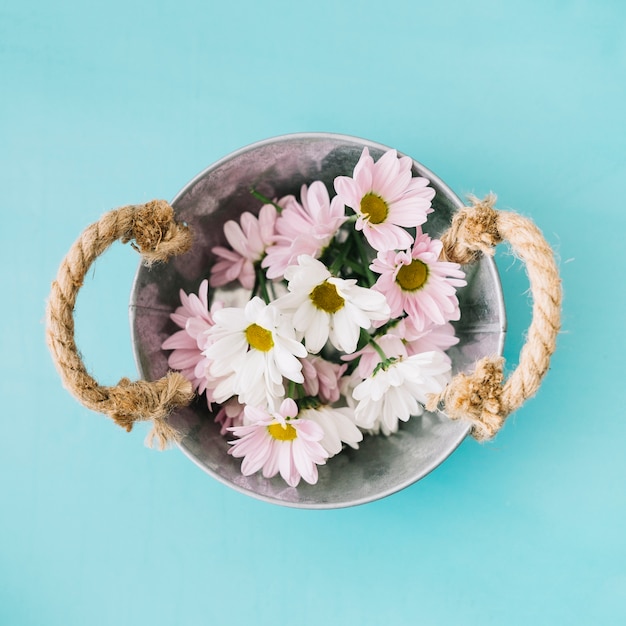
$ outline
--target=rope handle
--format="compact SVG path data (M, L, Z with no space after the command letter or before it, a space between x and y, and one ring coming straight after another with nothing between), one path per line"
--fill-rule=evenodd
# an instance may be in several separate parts
M47 309L47 340L53 359L65 386L87 408L109 415L115 422L129 431L136 420L152 420L154 424L147 441L163 448L178 435L165 420L174 408L188 405L194 397L191 383L179 373L171 371L155 382L122 380L114 387L100 386L87 371L75 343L73 315L77 294L92 263L115 241L130 242L140 252L145 264L166 260L191 248L191 236L188 227L175 221L173 208L166 201L154 200L143 205L127 206L109 212L83 232L62 262L52 287ZM491 194L481 201L472 197L472 206L457 211L450 227L442 236L445 259L463 264L473 262L480 253L493 255L496 244L507 240L526 266L533 298L533 315L518 366L505 383L502 357L485 357L478 362L473 373L456 375L441 394L430 396L426 408L432 411L440 408L452 419L466 419L472 423L472 436L480 441L492 438L502 426L507 416L521 406L524 401L534 395L548 369L560 326L561 284L552 250L534 223L518 214L494 209L496 197Z
M175 408L188 405L194 397L191 383L179 373L171 371L158 381L150 382L141 380L132 382L123 377L115 387L100 386L87 371L76 345L73 314L77 296L87 272L94 261L117 239L125 243L134 240L131 244L141 255L146 264L162 261L188 250L191 246L191 234L187 226L175 222L173 208L164 200L154 200L142 205L127 206L106 213L101 219L84 230L61 263L56 279L52 284L46 314L46 330L48 346L65 387L87 408L106 414L129 432L136 420L152 420L153 426L146 443L153 446L155 439L162 450L177 435L165 419Z
M471 435L479 442L493 438L509 415L535 394L549 368L550 358L556 348L556 338L559 331L562 293L561 282L552 250L535 224L519 214L494 209L496 196L490 193L484 200L470 197L472 205L459 210L454 216L450 227L441 237L444 244L444 254L447 260L463 264L473 262L480 253L493 255L497 243L508 241L514 253L525 263L533 299L532 319L517 367L504 382L504 359L500 357L486 357L478 361L473 374L457 374L440 395L430 395L426 408L432 411L439 408L452 419L465 419L472 423Z

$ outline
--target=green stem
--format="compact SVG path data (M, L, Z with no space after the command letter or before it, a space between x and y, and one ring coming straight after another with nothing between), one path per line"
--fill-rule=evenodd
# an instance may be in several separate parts
M296 393L295 395L296 387L296 382L292 380L289 380L288 390L287 397L296 400Z
M279 213L282 211L282 207L272 200L259 192L256 189L252 188L250 190L251 195L265 204L271 204L276 208Z
M362 263L350 260L351 259L344 259L344 266L350 268L354 273L358 275L359 278L366 279L363 269Z
M259 294L258 293L260 285L259 276L259 271L257 267L255 267L255 280L252 291L251 296L252 297Z
M350 239L348 239L341 248L338 256L333 262L328 269L331 274L336 275L344 264L347 257L352 247L350 243Z
M383 336L388 333L388 331L398 325L400 321L406 317L406 314L403 313L402 315L396 318L393 318L388 322L382 326L376 328L372 336L374 338L378 337Z
M390 361L390 360L384 352L380 346L374 339L374 338L370 336L368 340L369 344L374 348L379 355L381 359L383 366Z
M256 275L256 281L259 283L257 288L260 292L260 295L263 299L266 304L270 304L271 300L268 292L265 274L263 270L258 266L255 271Z

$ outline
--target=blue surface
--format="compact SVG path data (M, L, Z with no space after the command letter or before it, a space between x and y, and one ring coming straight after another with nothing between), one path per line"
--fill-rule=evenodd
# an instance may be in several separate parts
M626 624L626 484L624 364L626 297L620 261L626 223L622 197L626 175L626 5L617 1L443 2L206 2L21 2L5 0L0 8L0 236L2 312L0 373L2 440L0 455L0 625L206 624ZM260 139L296 131L332 131L370 138L415 156L460 194L498 192L500 205L533 217L558 253L565 291L563 328L553 366L539 394L512 417L493 444L466 441L434 474L396 495L364 507L326 512L287 510L242 495L210 479L177 451L160 454L143 448L144 426L129 434L77 404L62 388L44 342L44 305L59 262L81 230L110 208L174 195L197 172L233 150ZM106 384L135 375L126 309L137 257L129 247L117 245L98 262L77 303L78 342L91 370ZM530 315L525 273L509 254L498 252L510 323L505 356L514 365Z

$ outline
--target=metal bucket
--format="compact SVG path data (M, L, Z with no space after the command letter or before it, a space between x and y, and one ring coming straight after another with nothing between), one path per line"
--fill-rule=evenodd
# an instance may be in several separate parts
M151 267L139 266L129 304L134 353L140 375L147 380L156 380L168 372L167 353L160 348L164 339L177 329L169 316L179 304L179 289L196 292L214 260L211 247L224 244L223 223L261 205L249 195L252 186L269 198L298 193L302 184L321 179L331 191L335 176L350 175L365 145L376 160L389 148L363 139L326 133L306 133L278 137L248 146L215 163L187 184L172 202L179 220L184 220L192 227L194 235L193 247L188 253L164 264ZM319 480L314 486L302 482L295 488L287 486L281 478L266 479L259 474L246 477L241 474L240 461L227 454L228 446L203 398L170 416L170 423L183 435L178 447L195 463L210 475L234 489L263 500L292 507L330 509L366 503L386 496L412 484L430 472L452 453L468 433L468 423L449 420L444 414L427 412L402 424L398 433L391 436L366 436L358 450L347 449L319 468ZM468 285L458 291L462 319L455 324L459 344L448 351L453 363L453 373L472 370L476 360L484 356L502 354L505 331L505 311L499 278L493 259L483 256L476 263L465 267ZM433 202L434 211L423 228L434 238L448 227L452 214L464 204L436 175L414 160L413 174L428 178L436 192Z

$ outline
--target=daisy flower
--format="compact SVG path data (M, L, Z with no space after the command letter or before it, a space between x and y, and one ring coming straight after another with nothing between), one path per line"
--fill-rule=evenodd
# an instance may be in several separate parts
M243 425L244 407L238 400L237 398L231 398L222 405L215 417L214 422L220 425L220 434L225 435L228 433L230 428Z
M309 256L301 255L298 259L298 265L291 265L285 272L289 292L275 301L275 305L282 310L293 314L292 321L296 330L303 335L307 350L312 353L318 353L329 340L336 349L351 353L356 350L361 328L368 329L374 321L386 321L389 317L389 307L382 293L357 286L356 280L346 280L333 276L321 262Z
M208 299L208 282L205 278L201 283L197 295L193 293L187 294L181 289L180 294L181 304L170 317L181 329L170 336L162 343L162 349L173 351L168 357L168 364L170 368L180 371L192 384L194 390L201 394L207 391L207 386L210 382L206 372L209 362L203 352L207 346L206 332L214 325L213 314L222 307L222 303L216 301L209 312ZM207 402L210 409L213 399L209 389L207 396Z
M284 395L283 377L298 383L303 383L302 366L297 357L303 358L307 353L306 349L295 337L294 329L276 307L271 304L265 304L259 297L253 297L244 308L226 307L214 313L214 326L206 332L212 343L203 353L211 360L210 375L223 378L213 393L216 402L222 402L237 394L241 403L259 405L270 402Z
M399 252L392 250L380 251L369 268L380 275L373 288L385 295L391 310L391 317L397 317L406 312L411 319L417 330L423 330L431 324L444 324L451 320L458 320L460 316L459 303L456 294L456 288L466 285L463 272L458 264L438 260L443 246L440 240L430 238L427 234L419 232L411 249Z
M428 395L432 393L440 393L450 379L450 364L441 352L427 352L397 360L375 370L373 374L355 387L352 393L353 399L357 401L355 412L355 419L358 426L388 435L398 430L399 420L406 422L413 415L421 415Z
M301 360L302 364L302 371L304 379L303 387L305 392L308 396L319 397L322 402L330 404L337 402L341 396L339 382L344 373L347 368L347 364L340 365L317 356L308 355L306 358Z
M419 226L425 222L428 214L432 212L431 201L436 193L429 185L428 179L421 177L412 177L412 160L408 157L398 157L395 150L387 151L375 164L368 150L364 148L360 158L353 171L353 177L339 176L335 178L334 185L338 196L344 204L353 209L357 215L356 229L362 231L370 245L377 250L407 249L413 241L412 237L405 229Z
M267 269L267 277L271 279L282 278L287 267L295 262L299 255L304 254L317 258L329 244L339 228L346 220L344 203L336 196L330 200L327 188L321 181L315 181L309 187L303 185L300 192L301 204L292 196L287 196L280 204L285 206L276 221L274 236L261 265Z
M355 370L361 379L367 379L382 361L380 353L368 342L364 347L350 355L344 355L340 358L345 361L351 361L358 358L358 364ZM388 359L402 359L410 356L403 340L400 336L389 333L376 338L376 343L381 351L386 355Z
M459 342L459 338L455 334L455 330L450 322L440 325L431 324L421 331L416 328L412 318L406 317L401 320L396 326L389 331L391 334L395 334L402 338L408 354L410 355L422 352L435 351L445 351Z
M308 484L315 484L318 479L317 465L324 465L329 455L320 443L324 436L323 428L310 419L303 419L298 416L298 407L292 399L286 399L281 404L277 412L271 413L258 407L246 406L244 410L248 425L229 428L238 439L230 442L229 454L237 458L243 458L241 469L242 473L247 476L261 470L264 477L270 478L279 473L289 486L296 487L302 477Z
M213 247L212 251L219 259L211 268L210 283L211 287L219 287L236 280L246 289L252 289L255 281L255 275L254 264L261 260L273 236L277 213L276 208L270 204L262 206L258 218L248 212L241 213L239 224L231 219L224 224L224 234L231 248L219 246Z
M357 450L363 438L363 434L356 425L354 421L354 411L346 407L336 408L326 405L321 406L302 409L299 414L300 418L313 421L322 428L324 435L320 442L321 445L328 454L329 458L341 452L344 443Z

